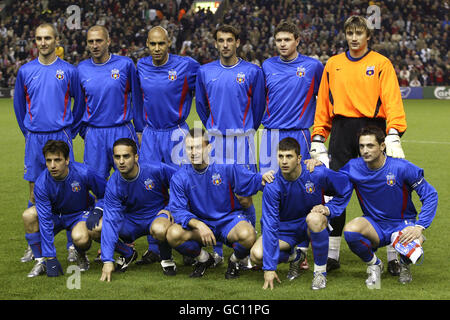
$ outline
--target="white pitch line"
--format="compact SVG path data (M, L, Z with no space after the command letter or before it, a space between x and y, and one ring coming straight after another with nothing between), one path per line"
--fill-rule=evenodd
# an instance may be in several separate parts
M401 142L411 143L415 143L430 144L439 144L450 145L450 142L441 141L443 142L437 141L427 141L411 140L401 140Z

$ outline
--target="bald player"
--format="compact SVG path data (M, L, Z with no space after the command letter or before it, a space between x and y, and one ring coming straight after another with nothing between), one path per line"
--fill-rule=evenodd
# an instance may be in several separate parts
M181 165L184 151L183 143L185 134L189 129L185 121L189 114L193 98L197 71L200 63L189 57L180 56L169 53L171 43L167 30L157 25L148 32L147 45L150 55L139 60L137 64L138 78L142 92L143 102L138 113L139 121L144 127L142 135L139 162L144 164L151 161L163 162L176 168ZM143 254L142 263L150 263L156 260L159 252L157 243L148 236L149 250ZM193 263L185 261L188 264Z
M83 94L84 108L83 122L81 134L84 139L85 146L84 157L84 163L96 170L103 178L108 178L114 165L112 147L114 142L121 138L131 138L136 142L138 141L135 128L132 123L136 110L141 109L137 107L140 102L136 69L132 60L128 57L111 54L109 48L111 41L106 27L96 25L90 28L87 33L87 46L92 58L81 61L78 66ZM137 131L142 131L142 127L138 127Z

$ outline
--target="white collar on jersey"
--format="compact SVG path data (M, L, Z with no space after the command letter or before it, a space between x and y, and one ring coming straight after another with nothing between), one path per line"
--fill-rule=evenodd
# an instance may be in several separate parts
M223 68L228 69L235 68L233 67L237 66L242 60L243 59L238 57L238 62L236 64L229 66L223 65L220 60L219 58L219 63Z
M50 63L46 64L42 63L39 58L39 55L38 57L38 61L41 65L45 66L49 66L56 62L58 60L58 56L55 57L55 60Z
M98 66L102 66L109 62L111 60L112 56L112 55L110 52L108 60L103 63L95 63L93 59L91 57L91 61L94 65Z

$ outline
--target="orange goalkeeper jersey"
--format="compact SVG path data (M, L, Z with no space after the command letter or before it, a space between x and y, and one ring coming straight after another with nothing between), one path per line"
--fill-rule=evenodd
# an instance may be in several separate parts
M319 89L312 137L317 134L327 138L331 129L333 117L337 115L354 118L382 118L387 120L387 132L392 127L402 134L407 128L404 109L397 77L394 69L389 59L374 51L370 51L360 59L353 59L345 52L331 57L326 64Z

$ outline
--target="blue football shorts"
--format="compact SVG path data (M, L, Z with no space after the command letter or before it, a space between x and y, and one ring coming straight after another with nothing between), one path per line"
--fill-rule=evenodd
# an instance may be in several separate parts
M183 123L175 127L167 129L153 129L147 126L143 130L140 154L139 162L144 163L150 161L164 162L177 168L182 164L186 162L184 143L184 139L190 129L187 124Z
M138 144L138 139L134 127L129 123L127 123L122 125L113 127L93 127L89 126L86 130L84 142L85 143L84 158L84 163L99 173L105 179L109 177L111 169L115 167L113 159L113 145L115 141L121 138L129 138L133 140Z
M86 221L89 215L89 211L82 211L73 213L65 214L53 214L52 217L53 222L54 226L54 235L58 234L60 231L65 230L71 231L79 222Z
M68 144L70 151L69 158L70 156L70 161L74 161L73 147L70 133L67 128L59 131L46 133L47 132L28 132L26 136L25 146L24 169L24 179L31 182L35 182L39 176L46 168L45 158L42 151L44 146L48 140L62 140Z
M391 244L391 236L394 232L402 230L406 227L415 225L415 220L406 220L388 221L376 220L371 217L367 216L362 216L373 226L377 233L380 241L378 247L383 247Z
M297 220L285 221L280 221L279 228L278 239L283 241L289 244L292 250L296 245L309 240L308 233L307 234L308 227L306 222L306 218L295 219ZM261 220L261 226L262 234L264 234L264 226Z
M230 232L239 222L244 221L248 222L251 225L250 221L247 218L242 211L234 211L219 220L206 220L198 219L205 223L211 230L213 232L217 242L221 242L227 244L225 245L232 246L227 240L228 235Z
M128 243L132 243L137 239L143 236L150 235L150 228L154 220L158 218L164 218L168 219L167 214L163 214L152 216L151 217L139 215L126 214L121 228L119 232L119 236L124 242Z
M270 170L278 171L278 162L277 149L279 141L287 137L291 137L297 140L300 145L300 151L302 156L302 160L310 159L311 135L309 129L290 130L272 129L264 129L262 132L259 153L259 168L261 173L264 173Z

